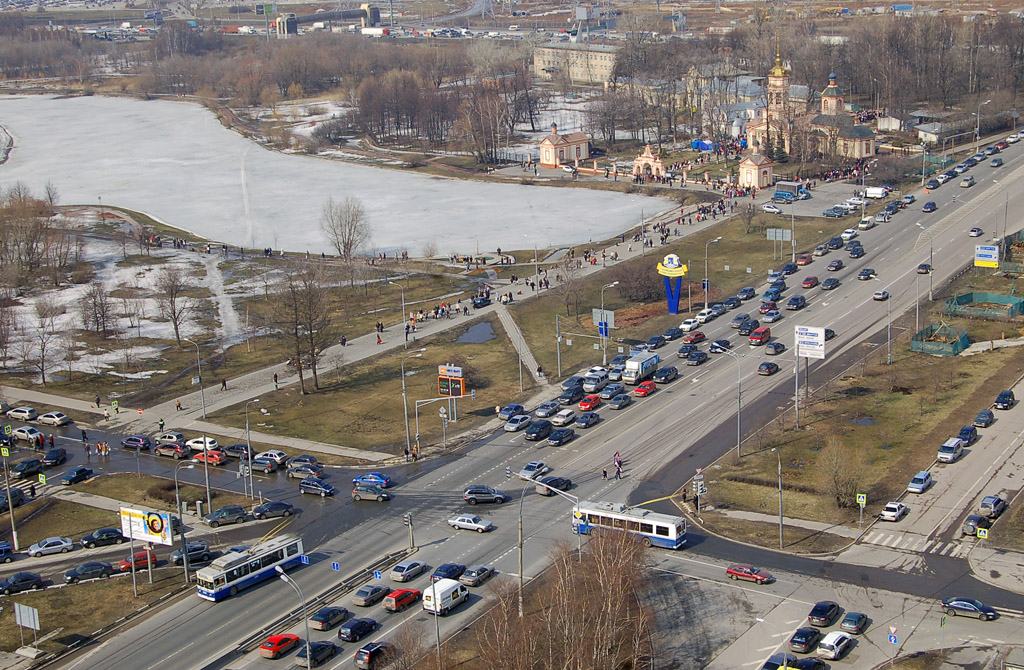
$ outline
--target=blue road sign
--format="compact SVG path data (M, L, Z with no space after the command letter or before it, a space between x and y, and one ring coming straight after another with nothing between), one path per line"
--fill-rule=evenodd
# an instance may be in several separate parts
M889 643L894 644L894 645L898 643L898 639L896 635L892 634L894 635L889 635L888 638Z
M340 564L337 562L332 562L331 565L332 570L336 571L340 571Z
M374 571L373 575L374 579L378 580L382 579L382 572L378 570L379 571Z
M705 278L706 279L702 279L702 285L701 283L702 289L703 291L707 291L709 287L709 280Z
M306 555L300 555L300 562L305 565L309 565L309 557Z
M599 330L599 334L604 337L609 337L609 330L607 322L598 322Z

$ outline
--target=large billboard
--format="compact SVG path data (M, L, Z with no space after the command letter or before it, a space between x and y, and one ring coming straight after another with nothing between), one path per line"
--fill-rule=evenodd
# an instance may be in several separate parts
M798 357L821 359L825 358L825 328L802 326L795 326L795 342Z
M124 508L120 508L121 529L123 534L127 537L144 542L172 546L173 542L170 514L165 512L151 512Z

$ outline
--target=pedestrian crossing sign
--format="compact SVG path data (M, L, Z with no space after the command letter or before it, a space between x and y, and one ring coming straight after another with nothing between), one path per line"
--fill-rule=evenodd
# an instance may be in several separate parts
M5 458L9 457L10 455L9 450L7 447L3 447L1 448L0 449L0 455L1 455Z
M7 423L4 427L3 431L5 435L11 435L13 431L12 425L8 424Z
M977 528L977 535L979 539L987 539L988 537L988 529L983 528L979 528L978 530Z
M44 473L40 473L38 476L39 483L42 485L46 485L46 476Z

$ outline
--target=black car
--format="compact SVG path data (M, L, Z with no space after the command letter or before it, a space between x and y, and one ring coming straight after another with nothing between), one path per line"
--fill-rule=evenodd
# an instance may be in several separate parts
M680 328L676 327L671 327L665 331L662 336L666 341L670 341L680 338L684 333Z
M862 246L857 246L849 250L849 257L854 259L862 257L866 254Z
M0 582L0 592L4 595L10 595L28 590L39 590L43 588L42 580L40 575L32 572L18 572Z
M789 650L799 653L811 653L815 651L818 642L822 636L819 629L811 627L804 627L796 630L789 641Z
M818 603L813 607L808 616L808 620L811 625L819 627L828 627L838 616L840 612L839 605L832 601L823 601Z
M876 275L876 273L873 269L869 268L864 268L858 272L857 278L858 280L865 281L873 279Z
M43 465L49 467L62 464L67 460L67 453L65 449L59 447L50 449L47 451L42 460Z
M779 271L783 274L788 276L794 274L798 271L799 267L794 263L786 263L781 267Z
M748 300L756 297L756 290L752 287L743 287L738 291L737 297L742 300Z
M540 495L549 496L558 495L549 489L552 488L565 491L571 489L572 483L569 478L554 476L547 476L540 480L539 484L543 484L547 486L537 486L536 489Z
M253 517L258 520L276 517L288 517L294 512L294 506L289 503L281 501L268 501L255 508L252 513Z
M824 338L826 342L834 338L836 334L834 330L827 327L824 332Z
M252 458L255 454L255 451L249 445L242 443L238 443L225 447L222 449L228 456L245 460Z
M687 358L687 364L691 366L698 366L707 361L708 359L708 353L701 351L693 351Z
M95 547L116 544L121 544L127 540L120 530L112 528L102 528L82 537L80 542L84 548L90 549Z
M39 474L42 470L43 466L42 460L33 458L24 460L15 465L11 470L12 477L16 479L20 479Z
M797 658L794 655L786 653L777 653L771 655L767 661L761 666L761 670L778 670L783 667L790 668L797 662Z
M585 382L584 377L576 375L569 378L562 382L561 387L563 391L566 391L577 387L581 388ZM613 366L616 365L613 361ZM619 363L624 365L624 360L623 363Z
M372 642L362 646L356 653L354 657L354 661L356 668L371 670L375 668L383 667L394 658L395 650L388 642Z
M994 403L995 409L1004 410L1011 409L1015 403L1015 397L1012 390L1004 390L999 393Z
M64 577L65 583L71 584L84 580L100 578L109 578L114 571L110 563L98 561L89 561L65 572Z
M759 321L756 319L748 319L738 330L738 334L741 336L748 336L755 330L760 327Z
M187 543L186 548L188 560L191 563L207 562L211 560L212 555L209 549L208 543L204 540L194 540ZM182 565L184 560L184 556L181 549L177 549L170 554L170 562L174 565Z
M823 660L816 658L810 657L808 658L799 659L794 665L790 665L791 670L828 670L828 666Z
M731 342L726 339L716 339L709 347L709 353L724 353L731 349Z
M929 201L924 204L922 211L928 213L934 212L938 209L936 203L933 201Z
M942 606L947 615L952 616L969 616L988 621L998 617L997 612L992 608L983 604L979 601L971 598L954 597L942 600Z
M831 250L837 250L842 248L845 242L840 236L835 236L830 238L826 244L827 248Z
M822 290L832 290L840 286L840 281L833 277L829 277L822 282L821 287Z
M678 357L682 358L686 358L692 353L699 350L698 345L694 344L683 344L679 349L677 353Z
M925 185L927 189L932 190L939 188L940 184L936 179L930 179Z
M562 446L575 438L576 434L573 428L560 428L553 431L548 439L548 444L551 446Z
M656 335L651 337L650 337L646 344L648 350L655 350L665 345L666 339L661 335Z
M740 307L742 303L740 296L733 296L735 297L730 297L724 300L723 303L728 309L736 309Z
M667 366L658 369L654 375L654 380L659 383L665 383L676 379L678 375L678 369L673 366Z
M965 442L968 446L974 443L978 439L979 435L976 427L973 425L967 425L961 428L959 432L958 437Z
M481 308L491 304L491 299L486 296L477 296L472 299L472 304L474 308Z
M338 648L334 643L327 641L315 641L302 646L295 659L301 659L297 666L304 667L308 652L310 664L313 667L318 666L330 659L337 653Z
M377 623L374 619L366 618L357 618L350 620L342 625L338 630L338 637L347 642L356 642L372 632L376 629Z
M625 354L619 354L614 357L611 361L609 365L612 367L625 364L629 357ZM582 385L582 382L579 384ZM565 388L563 385L563 389Z
M538 441L547 438L552 432L554 428L552 423L548 420L544 419L540 419L531 423L525 431L525 440Z
M350 616L350 612L346 608L330 606L320 608L317 612L310 617L310 627L319 630L329 630L336 624L342 622Z
M973 422L973 426L984 428L989 426L994 420L994 413L990 410L981 410L976 416Z
M583 398L585 394L581 385L572 387L564 391L558 398L558 402L562 405L570 405L578 403Z
M313 477L308 477L300 480L299 485L300 494L304 494L309 493L323 497L332 496L337 492L337 489L327 482L319 478Z
M93 476L93 471L87 467L78 466L68 471L61 479L61 485L69 485L86 480Z
M444 579L458 579L466 569L466 565L455 563L445 563L440 566L431 574L430 579L431 583Z

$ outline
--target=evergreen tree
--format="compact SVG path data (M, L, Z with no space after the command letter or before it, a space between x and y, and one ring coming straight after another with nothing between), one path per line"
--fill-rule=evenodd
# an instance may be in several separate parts
M777 144L775 148L773 159L774 160L779 163L787 163L789 158L785 148L785 144L784 137L781 132L777 138Z

